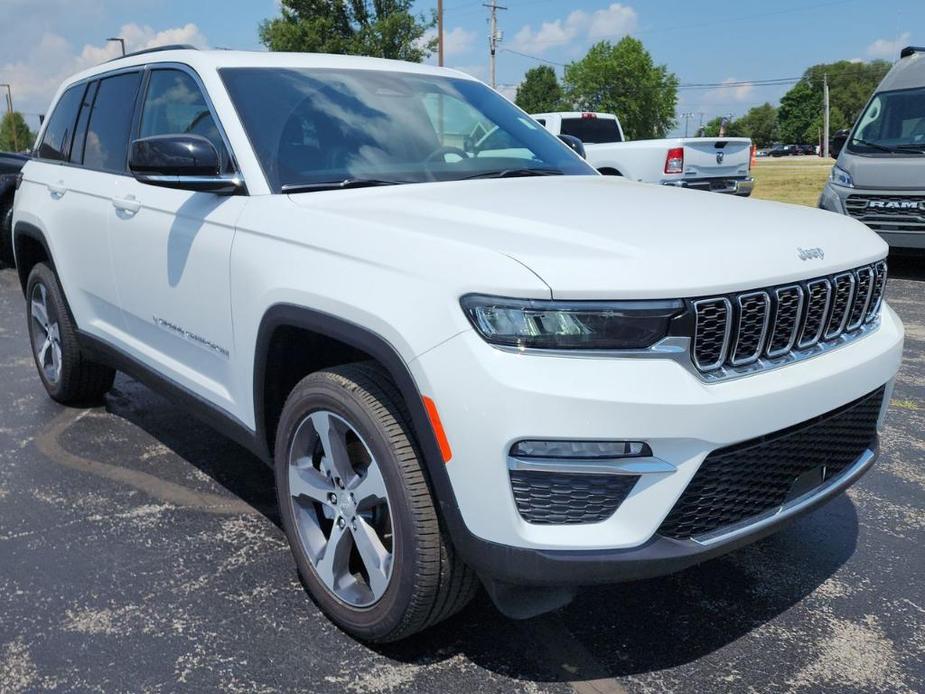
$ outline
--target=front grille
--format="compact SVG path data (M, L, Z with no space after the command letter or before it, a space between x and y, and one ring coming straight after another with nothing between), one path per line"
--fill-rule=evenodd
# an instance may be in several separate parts
M612 516L629 494L639 477L629 475L573 474L510 470L510 477L517 508L520 514L527 522L535 524L583 524L601 522Z
M873 229L883 231L896 231L925 232L925 196L889 196L853 194L846 199L846 208L849 215L863 222Z
M703 462L686 489L658 530L659 535L677 539L696 538L781 507L796 492L795 483L800 479L799 494L838 477L868 449L876 447L877 423L886 389L882 388L844 407L790 428L712 452Z
M785 363L817 353L821 347L826 348L857 337L864 332L864 327L878 317L886 279L886 263L881 261L832 276L816 278L798 283L722 297L704 298L693 302L695 321L692 357L696 367L708 380L723 378Z

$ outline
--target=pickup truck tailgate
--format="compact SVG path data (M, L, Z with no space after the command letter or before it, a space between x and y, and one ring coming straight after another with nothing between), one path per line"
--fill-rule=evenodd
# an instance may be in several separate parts
M684 178L695 177L732 177L744 175L749 168L751 140L744 138L687 138L682 140L684 151Z

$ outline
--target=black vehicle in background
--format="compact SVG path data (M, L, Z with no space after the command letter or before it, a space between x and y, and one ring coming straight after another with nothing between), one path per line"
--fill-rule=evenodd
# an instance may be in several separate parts
M12 220L13 198L16 188L16 182L20 171L28 159L27 155L21 154L0 152L0 265L13 265L12 232Z

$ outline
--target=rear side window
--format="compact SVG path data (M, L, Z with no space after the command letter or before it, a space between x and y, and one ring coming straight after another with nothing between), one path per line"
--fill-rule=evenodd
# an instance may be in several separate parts
M211 142L219 154L223 163L227 165L229 161L222 138L203 94L198 85L190 75L183 71L172 69L160 69L151 72L142 113L139 138L159 135L192 134L203 136Z
M39 158L61 161L67 161L77 118L78 111L86 85L82 84L67 89L59 100L50 118L38 150Z
M85 167L115 172L124 172L126 168L127 153L135 103L142 73L134 72L121 74L101 80L89 120L84 151L83 163Z
M70 161L73 163L82 163L88 123L91 110L93 105L93 101L97 90L98 82L93 81L87 88L83 99L78 118L70 154Z
M622 142L617 120L606 118L562 118L561 133L579 138L583 142L589 144Z

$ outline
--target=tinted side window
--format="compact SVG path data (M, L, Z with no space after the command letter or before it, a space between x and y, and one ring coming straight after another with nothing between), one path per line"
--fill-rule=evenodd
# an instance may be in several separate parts
M135 102L142 73L135 72L118 75L101 80L90 117L84 150L83 164L87 167L109 171L122 172L126 170L126 160Z
M86 85L82 84L67 89L58 102L46 128L42 141L39 147L38 156L42 158L63 161L67 161L78 111Z
M571 135L580 139L586 144L622 142L622 140L616 120L605 118L563 118L561 129L562 134Z
M95 81L90 83L83 98L73 139L70 155L70 161L77 164L82 163L88 122L94 99L99 83Z
M173 134L195 134L208 138L221 156L224 164L228 162L224 143L204 97L198 85L190 75L180 70L164 69L151 72L142 114L139 137Z

